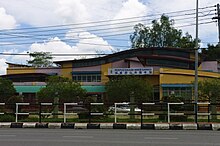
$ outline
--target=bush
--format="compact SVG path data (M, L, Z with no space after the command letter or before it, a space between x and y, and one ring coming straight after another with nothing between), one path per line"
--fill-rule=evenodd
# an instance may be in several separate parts
M15 120L15 116L11 115L0 115L0 122L14 122Z
M15 113L16 112L16 108L15 104L17 103L21 103L22 101L22 96L12 96L7 100L6 104L8 105L6 106L9 110L10 109Z
M82 112L78 113L79 120L80 119L89 119L89 113L87 112Z

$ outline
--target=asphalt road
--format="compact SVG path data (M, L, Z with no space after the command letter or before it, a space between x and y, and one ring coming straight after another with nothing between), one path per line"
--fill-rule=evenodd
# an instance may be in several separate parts
M220 131L198 131L171 130L164 131L154 130L118 130L114 129L108 130L109 129L104 130L98 129L99 130L86 129L82 130L70 129L0 129L0 146L220 146Z

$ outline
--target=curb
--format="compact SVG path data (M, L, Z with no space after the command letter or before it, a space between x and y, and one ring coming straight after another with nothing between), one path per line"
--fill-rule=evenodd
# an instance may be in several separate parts
M214 124L206 123L198 123L200 124L192 123L165 123L143 124L129 123L125 124L117 123L19 123L12 122L12 123L5 122L7 123L0 123L0 128L30 128L59 129L119 129L138 130L185 130L207 130L220 131L220 123L212 123Z
M183 126L183 130L197 130L197 124L195 123L184 123Z
M75 123L61 123L61 129L74 129L75 127Z

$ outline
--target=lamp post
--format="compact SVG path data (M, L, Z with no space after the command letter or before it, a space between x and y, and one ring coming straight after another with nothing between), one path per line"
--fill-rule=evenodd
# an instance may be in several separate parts
M199 122L198 121L197 112L198 114L198 104L197 106L198 100L198 0L196 0L196 39L195 44L196 42L195 47L195 79L194 92L195 108L195 123Z

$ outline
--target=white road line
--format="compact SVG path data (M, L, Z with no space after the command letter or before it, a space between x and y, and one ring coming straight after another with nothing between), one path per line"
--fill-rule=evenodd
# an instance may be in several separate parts
M84 139L89 138L93 138L93 136L73 136L69 135L71 136L61 136L64 138L86 138Z
M15 137L17 135L0 135L0 137Z
M159 137L146 137L143 139L148 139L152 140L150 139L155 140L177 140L179 138L173 138L163 137L165 138Z

